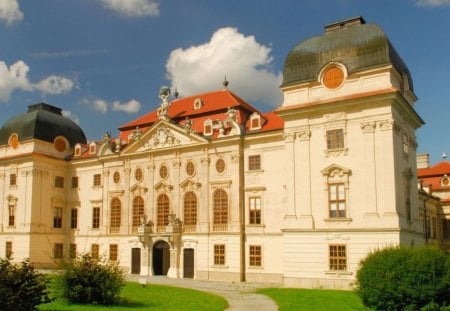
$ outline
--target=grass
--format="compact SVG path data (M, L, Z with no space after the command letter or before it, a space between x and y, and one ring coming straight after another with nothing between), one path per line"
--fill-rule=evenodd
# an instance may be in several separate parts
M282 288L268 288L257 290L258 293L266 295L275 301L279 307L280 311L294 310L303 311L309 310L320 311L327 311L331 310L335 311L366 310L370 310L363 305L362 302L356 292L350 291L328 290L300 289Z
M92 310L96 311L109 310L107 311L116 310L124 311L127 310L133 311L146 310L169 310L181 310L185 311L194 310L203 310L207 311L220 310L224 310L228 306L227 301L223 298L212 294L189 289L155 285L151 285L143 286L137 283L128 282L123 288L120 295L121 299L121 303L113 306L70 304L63 300L59 299L51 303L39 305L39 310L56 310L61 311L70 310L85 311Z

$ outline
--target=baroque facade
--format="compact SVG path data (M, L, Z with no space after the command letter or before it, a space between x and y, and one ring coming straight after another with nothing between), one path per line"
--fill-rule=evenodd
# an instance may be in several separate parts
M416 129L424 123L413 108L416 100L410 73L382 30L358 17L326 26L324 34L300 42L287 55L283 71L283 103L274 111L262 113L227 89L181 98L172 98L168 88L161 88L159 108L119 127L118 138L106 133L101 141L88 142L80 128L62 115L60 109L46 104L31 105L28 112L12 118L0 129L0 254L18 260L29 257L31 262L42 267L54 267L58 260L86 252L116 262L128 273L223 281L255 281L281 283L287 286L348 288L352 286L359 263L371 250L394 245L420 245L425 243L416 172Z

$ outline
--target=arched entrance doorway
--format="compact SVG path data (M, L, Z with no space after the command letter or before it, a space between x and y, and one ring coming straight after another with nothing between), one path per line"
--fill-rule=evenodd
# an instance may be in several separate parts
M153 252L153 269L154 275L167 275L170 265L170 247L168 243L164 241L158 241L158 242L154 244L152 254Z

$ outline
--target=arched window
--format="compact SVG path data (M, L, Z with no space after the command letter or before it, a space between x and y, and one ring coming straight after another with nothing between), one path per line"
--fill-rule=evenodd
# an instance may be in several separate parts
M197 223L197 198L194 192L187 192L184 197L184 219L185 231L195 231L195 227Z
M110 232L112 233L119 232L121 224L121 202L117 197L113 197L111 201L110 222Z
M168 225L169 221L168 217L169 213L169 199L167 195L163 194L160 194L157 200L157 230L161 232L161 231L165 231L165 226Z
M226 192L222 189L216 189L213 195L214 223L214 231L226 231L227 228L226 225L228 222L228 197Z
M144 213L144 201L142 197L141 196L137 196L133 199L132 220L132 228L133 232L137 232L138 227L140 224L141 220L140 220L142 215L143 217Z

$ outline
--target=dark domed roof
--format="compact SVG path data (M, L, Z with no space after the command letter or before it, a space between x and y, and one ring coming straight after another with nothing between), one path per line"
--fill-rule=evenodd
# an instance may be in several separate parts
M85 134L77 124L68 118L63 116L61 112L62 109L43 103L29 106L27 112L14 117L7 121L0 130L0 145L7 144L11 134L16 133L20 141L31 139L37 139L53 143L55 138L58 136L64 136L72 147L77 143L86 144L86 139Z
M391 64L397 71L400 75L407 74L410 89L413 90L412 81L408 69L389 41L386 35L379 26L372 24L365 24L363 17L357 17L325 26L325 34L311 38L301 42L292 49L287 56L284 66L282 87L305 82L317 81L321 69L330 62L339 62L345 65L349 74L368 69L380 67Z

